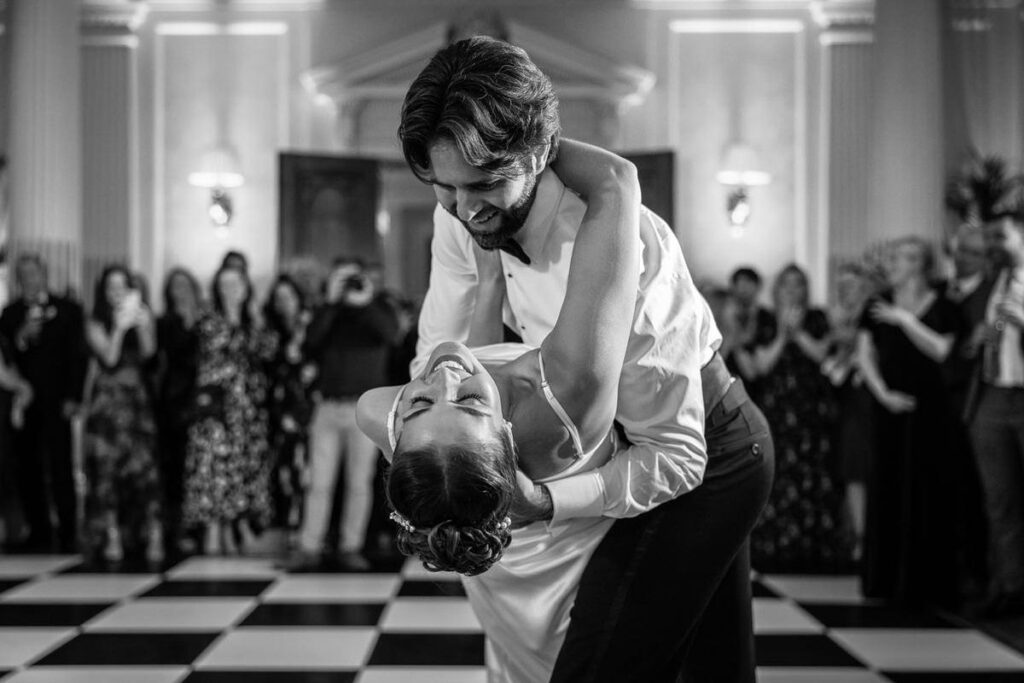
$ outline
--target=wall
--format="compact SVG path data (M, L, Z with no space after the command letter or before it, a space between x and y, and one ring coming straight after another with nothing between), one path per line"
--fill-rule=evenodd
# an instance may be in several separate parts
M677 94L669 119L677 153L677 230L695 277L724 281L737 266L750 264L769 277L786 263L797 259L797 234L805 228L800 215L799 163L807 152L806 134L799 125L806 85L802 79L803 64L796 61L802 56L800 24L785 25L782 32L751 30L759 25L724 21L713 34L702 29L691 32L689 23L675 26L672 80L667 86ZM726 149L733 141L742 141L757 150L763 169L773 176L770 185L749 188L752 215L746 227L737 232L729 225L725 210L726 189L715 180Z
M308 19L303 12L254 13L152 11L141 34L140 61L143 187L152 189L142 197L141 265L157 287L170 267L184 264L206 283L227 250L237 249L248 255L254 282L260 287L267 285L277 269L278 191L277 154L295 145L310 147L315 109L299 85L299 74L308 67ZM222 144L236 153L245 182L242 187L230 190L235 217L228 229L214 229L207 214L211 191L188 184L189 173L199 170L206 152Z

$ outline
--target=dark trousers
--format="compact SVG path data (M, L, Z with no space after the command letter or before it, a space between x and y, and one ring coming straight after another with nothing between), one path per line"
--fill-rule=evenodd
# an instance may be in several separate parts
M32 404L26 412L23 428L15 431L14 445L15 449L16 475L26 520L30 528L29 542L44 545L53 542L54 530L51 520L51 501L56 513L57 522L56 539L64 551L74 548L77 534L76 513L76 499L72 458L71 424L64 416L60 405Z
M1024 591L1024 389L998 387L983 385L970 431L983 489L990 536L991 580L993 593L1018 593Z
M774 452L768 425L738 380L705 419L709 458L704 480L700 487L637 517L616 521L593 555L583 575L571 617L569 629L551 678L553 682L600 681L658 683L709 681L717 683L754 683L755 668L748 536L768 498L774 467Z

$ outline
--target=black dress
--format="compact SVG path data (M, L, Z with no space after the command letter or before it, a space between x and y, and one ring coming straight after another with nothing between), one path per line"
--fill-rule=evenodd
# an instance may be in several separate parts
M197 374L198 338L195 326L187 328L179 314L167 313L157 321L158 352L162 371L158 395L158 421L160 440L160 456L166 504L165 520L168 528L168 538L174 539L180 531L181 510L183 502L183 488L184 468Z
M956 484L952 476L953 449L961 442L960 423L952 408L940 364L925 356L898 327L873 321L868 304L861 326L871 333L882 377L889 388L916 398L915 410L897 415L877 406L875 455L868 467L866 524L861 585L865 596L906 604L947 601L955 595L955 548L951 540L953 494ZM920 317L921 323L941 334L959 334L962 323L957 307L940 294Z
M841 489L836 485L832 438L835 419L835 399L832 386L815 361L810 358L793 342L788 342L773 369L758 381L758 403L770 425L775 446L775 476L771 495L751 536L752 566L760 571L781 572L810 572L835 571L842 568L847 556L841 531ZM810 309L804 317L803 330L819 341L828 334L828 321L822 310ZM771 344L779 333L775 315L767 314L760 319L755 344L762 347Z
M302 526L304 505L304 473L308 466L308 430L314 407L311 395L311 385L315 375L315 368L302 357L300 339L294 336L290 339L279 339L277 351L269 367L269 413L270 423L269 436L274 466L271 482L271 494L274 523L290 531L296 531Z

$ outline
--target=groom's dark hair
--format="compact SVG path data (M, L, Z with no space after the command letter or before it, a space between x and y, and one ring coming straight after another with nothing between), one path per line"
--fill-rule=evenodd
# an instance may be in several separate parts
M550 81L522 49L495 39L479 36L456 42L438 52L412 83L404 100L398 133L406 160L415 175L426 183L431 181L429 147L439 140L452 141L470 166L501 177L513 178L523 173L525 160L550 145L549 162L555 158L560 134L558 101Z

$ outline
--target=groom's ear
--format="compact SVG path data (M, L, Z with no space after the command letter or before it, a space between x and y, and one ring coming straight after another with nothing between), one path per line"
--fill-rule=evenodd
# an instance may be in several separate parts
M530 172L534 175L539 175L547 166L550 158L551 144L546 144L536 152L530 155L528 159L528 165Z

